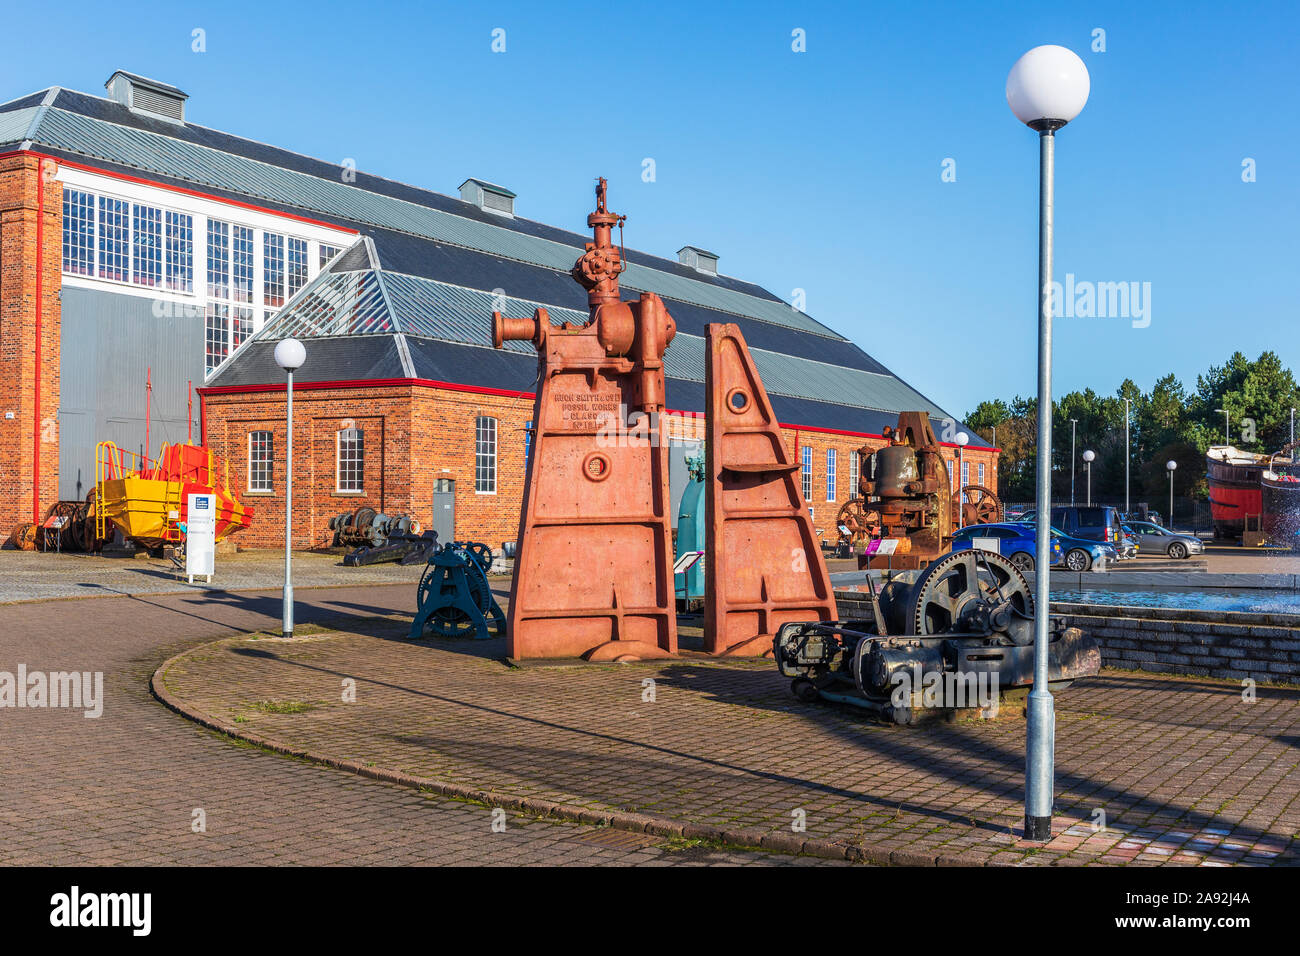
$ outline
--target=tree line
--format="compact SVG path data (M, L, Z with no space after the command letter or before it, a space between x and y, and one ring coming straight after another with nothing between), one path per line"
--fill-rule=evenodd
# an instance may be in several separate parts
M1130 402L1131 500L1159 502L1168 494L1167 460L1175 460L1174 491L1177 496L1206 496L1205 453L1210 446L1225 444L1225 409L1229 443L1245 451L1274 453L1289 441L1292 408L1300 408L1300 391L1294 375L1273 351L1266 351L1253 361L1237 351L1223 364L1197 376L1195 388L1189 390L1172 374L1161 376L1147 393L1127 378L1113 396L1101 396L1090 389L1070 392L1053 403L1052 499L1069 500L1071 472L1071 419L1075 419L1076 499L1084 499L1085 471L1082 453L1090 448L1096 455L1091 471L1093 499L1123 499L1125 475L1125 398ZM1009 401L997 399L983 401L964 419L967 426L1002 449L999 467L999 496L1005 501L1031 501L1035 496L1037 399L1017 396Z

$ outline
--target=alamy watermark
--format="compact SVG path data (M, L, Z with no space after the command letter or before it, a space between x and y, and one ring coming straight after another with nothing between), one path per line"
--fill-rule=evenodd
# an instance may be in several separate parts
M999 707L999 674L994 671L963 672L949 671L923 671L918 662L911 669L901 668L890 675L889 683L892 688L890 702L896 708L978 708L988 717L996 717Z
M26 664L20 664L16 672L0 671L0 708L63 708L83 710L83 716L89 719L99 718L103 712L103 673L84 671L28 671Z
M1130 319L1133 328L1147 328L1151 322L1151 305L1152 285L1150 281L1095 282L1088 280L1077 280L1073 273L1067 273L1064 284L1053 280L1049 289L1044 290L1043 305L1044 311L1050 308L1054 318L1111 318Z

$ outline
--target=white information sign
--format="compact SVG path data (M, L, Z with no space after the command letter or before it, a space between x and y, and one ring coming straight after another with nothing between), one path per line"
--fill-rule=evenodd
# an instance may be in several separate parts
M989 551L996 553L1000 553L1000 539L993 537L972 537L971 541L973 549Z
M187 505L186 556L186 572L191 583L195 575L201 575L210 580L214 572L216 509L216 495L211 493L188 495Z

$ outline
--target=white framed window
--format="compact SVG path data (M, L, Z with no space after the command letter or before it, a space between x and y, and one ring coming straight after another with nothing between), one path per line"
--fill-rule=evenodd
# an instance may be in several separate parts
M294 296L308 281L308 244L306 240L292 237L288 237L287 242L287 292L286 301Z
M207 225L207 296L224 300L230 298L230 224L219 220L209 219Z
M271 431L261 430L250 432L248 436L248 492L269 492L273 490L273 437Z
M253 312L251 308L236 306L231 309L230 316L231 320L230 329L230 351L232 352L239 348L253 333Z
M811 501L812 495L812 451L811 446L805 445L801 448L801 470L802 492L806 501Z
M981 486L985 486L985 469L986 467L984 462L979 462L977 465L977 483Z
M963 489L970 484L969 476L970 468L970 460L963 459L961 466L961 482Z
M827 472L827 501L835 501L837 496L837 449L828 447L826 456Z
M229 305L210 301L205 308L205 370L208 374L224 361L229 353Z
M858 493L858 488L860 477L860 454L856 449L850 452L850 473L849 498L856 497Z
M283 305L285 300L285 236L265 231L263 235L263 302L266 307L277 308Z
M162 286L163 262L163 217L161 208L132 204L132 264L131 275L134 284L150 287Z
M477 416L475 426L475 492L481 494L497 494L497 419L486 416Z
M192 217L188 214L166 211L165 216L166 238L166 287L170 290L188 294L194 292L194 238Z
M338 255L341 250L339 247L323 243L318 246L318 268L323 270L333 258Z
M254 230L244 226L234 225L232 235L231 271L232 275L232 297L235 302L252 303L254 288Z
M121 282L128 282L130 262L130 245L129 202L101 195L99 201L99 222L98 235L99 239L98 278Z
M62 272L93 277L95 262L95 202L92 194L72 189L65 189L63 195L63 237Z
M340 493L358 493L364 491L364 433L362 428L352 427L338 431L336 438L336 491Z

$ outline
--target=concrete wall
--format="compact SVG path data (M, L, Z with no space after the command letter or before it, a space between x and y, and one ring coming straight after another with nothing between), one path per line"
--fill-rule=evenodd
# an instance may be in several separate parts
M62 293L61 403L59 410L59 498L83 499L94 484L94 459L97 442L110 440L128 452L143 453L145 437L146 376L151 372L153 386L149 457L156 456L162 443L183 444L187 435L187 381L201 387L204 373L204 321L201 309L188 307L156 314L152 298L64 286ZM193 432L195 442L200 441L198 396L194 397Z

